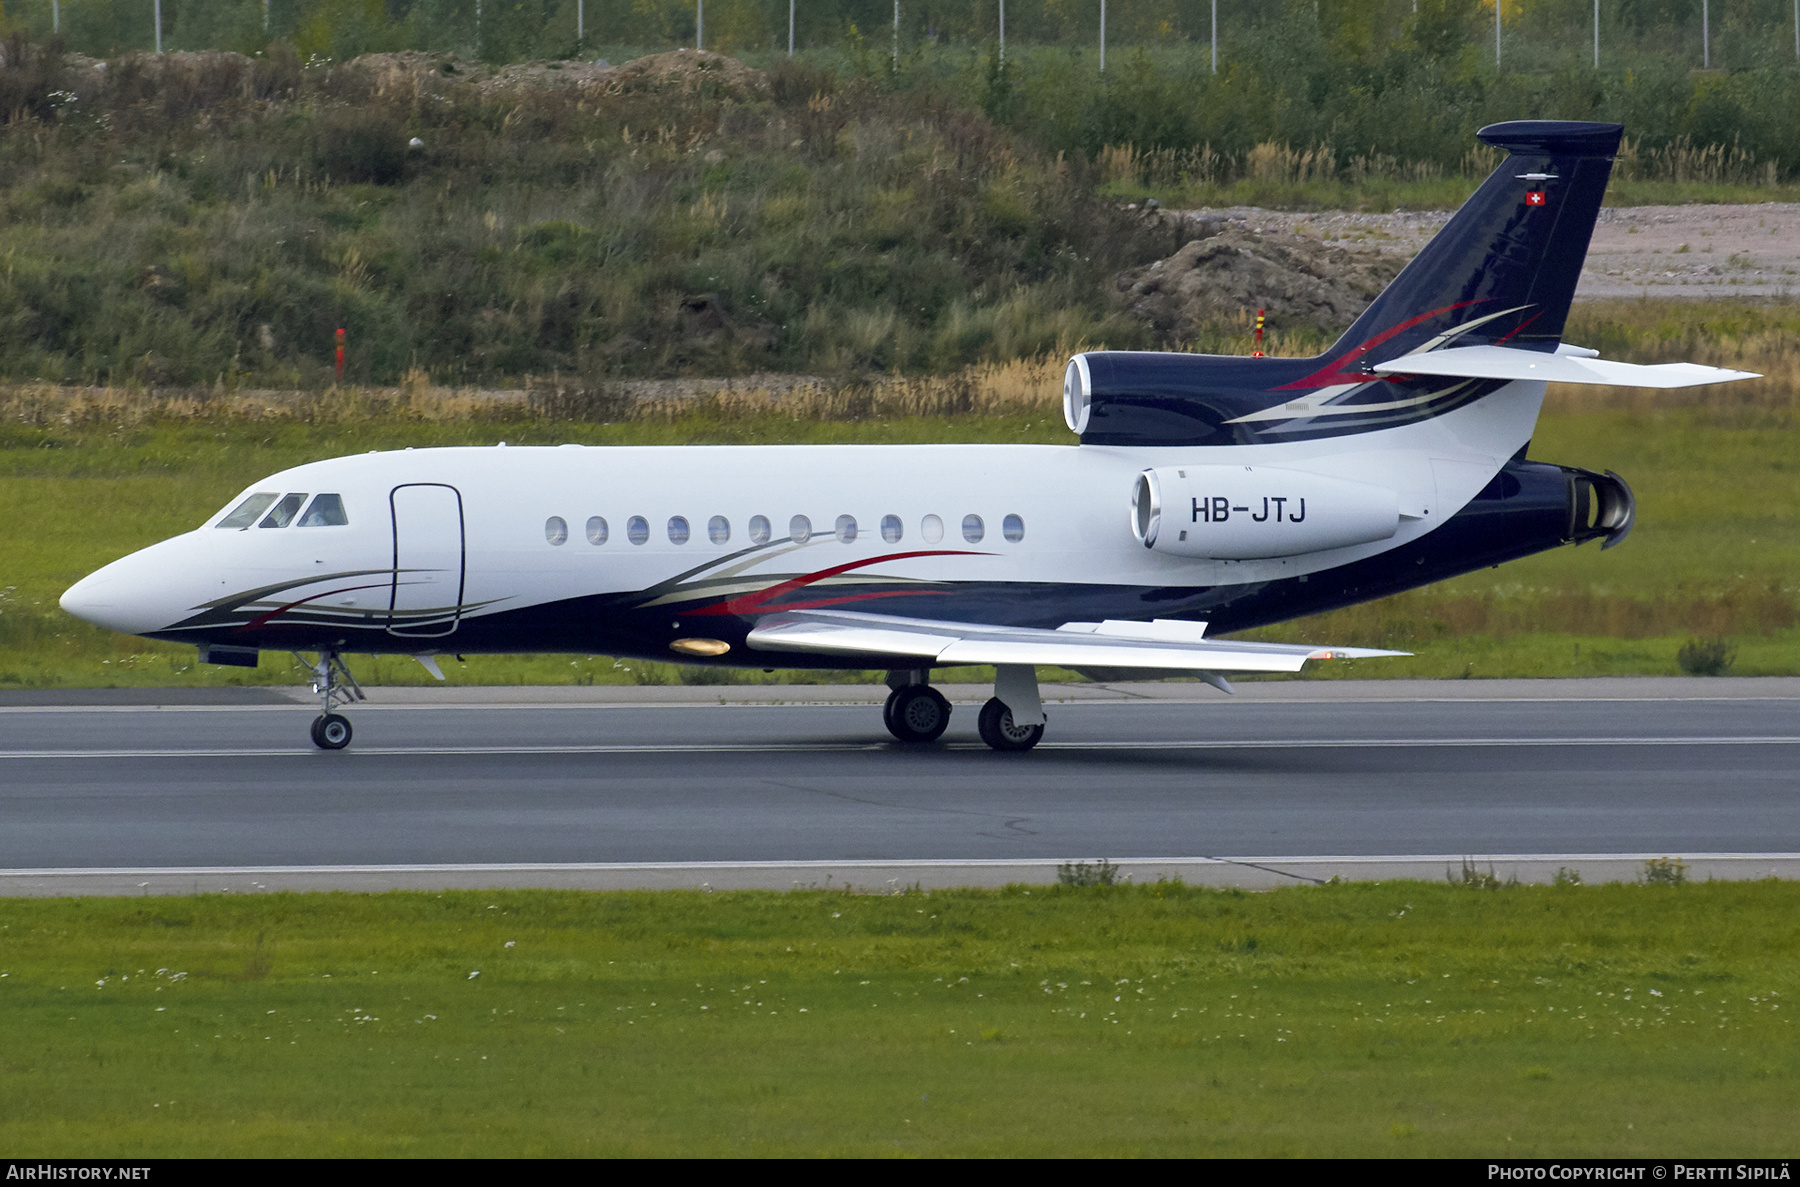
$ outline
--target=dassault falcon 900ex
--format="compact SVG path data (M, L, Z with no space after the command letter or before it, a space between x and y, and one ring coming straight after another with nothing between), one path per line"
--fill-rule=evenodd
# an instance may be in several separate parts
M1478 134L1509 156L1331 349L1314 359L1098 351L1075 355L1065 372L1064 413L1079 445L433 448L342 457L295 467L257 482L202 527L116 561L69 588L61 604L79 618L127 633L196 644L204 662L253 666L262 648L316 653L314 743L338 750L352 737L339 708L362 697L341 657L346 653L410 653L435 672L437 653L578 652L722 665L889 670L886 728L906 743L940 737L951 707L928 681L940 665L994 665L996 694L979 713L980 737L997 750L1029 750L1044 733L1035 668L1188 671L1229 691L1222 672L1297 671L1309 660L1397 653L1225 641L1208 632L1232 632L1372 599L1565 544L1617 544L1633 526L1634 498L1621 477L1526 458L1547 381L1676 388L1754 376L1699 366L1608 363L1560 339L1622 130L1611 124L1538 121L1494 124Z

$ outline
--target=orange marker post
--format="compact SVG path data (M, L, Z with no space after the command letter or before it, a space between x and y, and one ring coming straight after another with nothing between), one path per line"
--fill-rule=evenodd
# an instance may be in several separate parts
M1265 357L1265 353L1262 348L1265 320L1265 310L1259 308L1256 318L1254 336L1254 348L1251 357Z
M346 328L337 328L335 336L335 361L336 383L341 386L344 371L346 347Z

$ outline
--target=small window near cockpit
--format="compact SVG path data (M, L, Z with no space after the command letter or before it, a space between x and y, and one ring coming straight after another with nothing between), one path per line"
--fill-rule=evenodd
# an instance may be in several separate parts
M835 527L835 536L840 543L853 543L858 537L858 524L854 517L847 514L837 516Z
M708 535L711 542L716 545L722 545L730 542L731 530L729 520L723 516L715 515L708 522Z
M259 492L249 496L215 526L222 529L246 529L254 524L259 517L278 497L278 493L268 492Z
M649 528L647 520L641 516L631 516L627 522L627 536L630 543L634 545L642 545L646 543L649 537Z
M607 542L609 535L609 530L607 522L603 517L595 516L589 518L586 525L586 535L590 544L596 546L603 545Z
M903 523L898 515L889 514L882 517L880 530L883 540L888 544L898 543L903 537Z
M750 537L753 543L759 545L768 543L771 537L771 525L769 519L762 515L755 515L749 520L748 527Z
M1016 514L1007 514L1003 520L1002 529L1005 540L1011 543L1021 542L1025 533L1025 529L1022 517Z
M545 521L545 536L548 543L553 546L561 546L568 540L568 527L566 522L562 517L552 516Z
M690 537L690 526L688 520L680 516L674 516L669 519L667 526L667 535L672 544L683 545L687 543Z
M307 497L305 493L288 493L280 499L258 525L262 528L285 528L291 524Z
M332 493L321 493L315 497L298 522L299 527L333 526L347 526L347 517L340 494Z
M962 534L965 541L972 544L981 542L985 534L985 528L982 518L978 515L972 513L965 516L962 522Z

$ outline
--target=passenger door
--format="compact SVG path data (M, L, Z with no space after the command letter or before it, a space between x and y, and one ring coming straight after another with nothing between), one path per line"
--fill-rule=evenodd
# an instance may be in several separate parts
M393 488L390 497L394 538L394 566L388 630L396 636L419 638L444 637L457 630L464 585L464 525L460 495L454 487L438 484L410 484Z

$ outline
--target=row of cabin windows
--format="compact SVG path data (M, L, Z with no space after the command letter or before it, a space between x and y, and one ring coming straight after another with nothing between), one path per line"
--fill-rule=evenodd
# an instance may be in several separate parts
M732 525L725 516L714 515L706 524L707 539L714 545L728 544L732 537ZM852 543L863 533L853 515L839 515L831 532L840 543ZM968 514L962 518L961 533L965 543L978 544L986 537L986 524L980 515ZM899 543L905 535L904 523L898 515L883 515L878 528L884 543ZM650 524L644 516L631 516L626 522L626 538L632 545L644 545L650 538ZM588 542L596 546L607 544L611 534L607 519L593 515L584 525ZM667 540L676 545L686 544L693 534L689 520L675 515L666 522ZM751 544L767 544L772 538L772 525L767 516L755 515L748 522L748 534ZM920 522L920 535L925 543L936 544L944 538L945 526L939 515L925 515ZM545 537L552 546L561 546L569 540L568 522L558 515L545 520ZM794 515L788 523L788 539L803 544L814 536L812 521L805 515ZM1025 530L1021 516L1009 513L1002 519L1001 534L1008 543L1022 542Z
M322 493L314 496L309 505L307 493L258 492L247 497L215 526L221 529L247 529L254 524L261 528L285 528L297 522L298 527L346 526L348 521L341 497L335 493Z

